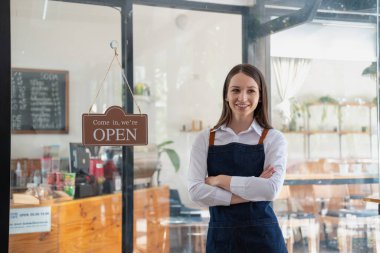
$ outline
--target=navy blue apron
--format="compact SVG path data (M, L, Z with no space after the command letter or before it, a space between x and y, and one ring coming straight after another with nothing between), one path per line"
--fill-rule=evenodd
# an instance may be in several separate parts
M207 237L206 250L207 253L286 253L287 251L282 233L278 223L277 219L269 201L261 201L257 202L249 202L227 206L214 206L209 208L210 214L210 219ZM251 176L260 176L263 170L265 155L263 141L269 129L264 129L261 137L257 145L252 145L237 143L231 143L224 145L214 145L215 131L211 130L210 135L207 163L208 175L211 176L223 175L248 177Z

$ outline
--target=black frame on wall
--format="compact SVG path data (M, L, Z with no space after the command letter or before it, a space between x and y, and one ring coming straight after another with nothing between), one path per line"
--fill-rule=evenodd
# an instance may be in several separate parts
M211 12L235 14L242 15L242 56L243 62L254 64L260 63L262 71L270 78L269 53L269 41L265 36L307 22L313 19L322 0L307 1L304 7L290 14L283 15L271 21L263 8L264 0L257 0L256 6L240 6L179 0L61 0L54 0L56 1L117 7L121 8L122 64L130 85L133 85L133 4ZM11 122L10 103L11 49L10 34L10 0L0 1L0 52L1 58L0 71L1 97L0 102L0 114L2 118L0 122L0 146L3 151L0 161L0 168L4 168L0 180L2 188L1 195L3 207L0 212L0 225L1 231L9 231L10 174L10 159ZM123 147L123 179L122 198L123 202L122 207L122 252L133 252L133 147ZM133 112L133 106L131 95L127 92L123 92L123 107L129 113ZM9 233L1 233L1 240L0 252L8 252L8 245Z

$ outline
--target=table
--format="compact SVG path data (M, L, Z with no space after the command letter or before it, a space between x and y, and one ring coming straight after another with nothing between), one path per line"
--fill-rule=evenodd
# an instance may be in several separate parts
M380 197L367 197L362 199L364 200L362 201L377 203L378 205L378 213L380 216Z

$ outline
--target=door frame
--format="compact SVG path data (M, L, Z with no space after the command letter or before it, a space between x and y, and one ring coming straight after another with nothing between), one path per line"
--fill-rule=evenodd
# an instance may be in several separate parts
M11 57L10 24L10 0L1 1L0 8L0 53L1 57L0 72L1 95L0 104L0 113L2 120L0 120L0 149L2 155L0 161L1 175L0 180L1 190L0 197L0 202L2 206L0 209L0 228L2 232L0 238L0 252L8 252L9 240L9 221L10 199L10 161L11 133L10 124L11 120L10 103L10 99L11 91L10 87L11 69ZM4 232L8 230L8 234Z

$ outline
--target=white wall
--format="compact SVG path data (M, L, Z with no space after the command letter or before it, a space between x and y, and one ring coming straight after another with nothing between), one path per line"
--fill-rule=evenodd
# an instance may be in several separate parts
M325 21L319 21L302 25L271 35L271 56L299 58L319 59L330 60L365 61L376 61L376 28L373 24L349 23Z
M369 102L376 98L376 82L367 77L361 75L362 71L370 65L372 61L376 61L376 28L370 24L358 24L320 21L316 23L306 24L275 34L271 38L271 55L280 57L301 58L311 59L311 66L310 71L302 87L295 97L298 101L305 102L317 101L322 96L329 96L336 99L355 102L359 99ZM311 158L328 157L339 158L339 140L338 135L315 135L310 138ZM373 150L371 155L369 136L348 136L343 137L343 157L377 157L376 150L376 142L372 141ZM355 130L359 127L371 125L375 133L376 108L372 109L372 122L370 123L368 107L360 111L351 108L344 120L347 128ZM305 159L307 155L307 137L300 134L287 134L289 145L289 160ZM309 123L314 129L322 124L321 119L321 108L314 108ZM279 101L279 96L276 88L276 80L272 75L272 99L274 107ZM334 109L330 107L326 125L333 125L338 116ZM277 126L281 126L279 114L274 113L274 120Z
M42 146L59 144L61 157L67 157L69 142L81 142L81 114L87 112L96 93L97 87L105 75L108 66L113 56L113 52L109 46L110 41L114 39L120 41L120 16L118 11L111 8L49 1L45 20L42 19L44 6L44 0L12 0L11 5L11 17L12 67L19 67L43 69L69 70L69 133L57 135L37 134L13 134L11 140L11 158L18 158L22 157L35 158L42 157ZM104 104L109 105L113 104L121 105L119 76L120 72L115 64L104 86L103 91L97 100L97 108L102 108Z

